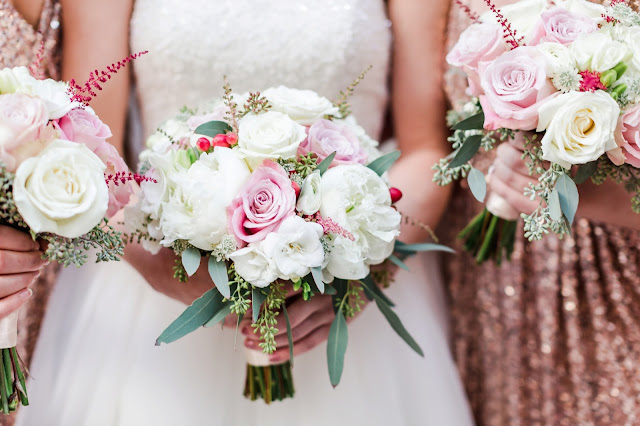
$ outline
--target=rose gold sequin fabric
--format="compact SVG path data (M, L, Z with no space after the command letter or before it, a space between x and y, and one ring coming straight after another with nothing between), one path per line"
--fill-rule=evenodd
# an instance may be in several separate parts
M5 0L0 0L0 68L31 65L39 52L43 42L44 46L40 68L47 77L59 78L59 58L57 44L60 22L60 6L56 0L45 0L38 28L33 27L21 17L14 7ZM20 310L18 326L18 350L25 363L29 364L39 332L49 295L54 282L57 269L55 265L49 265L33 287L34 293L32 297ZM13 416L1 416L0 425L13 425Z
M579 219L573 229L573 237L560 240L552 235L532 244L526 241L520 228L512 262L499 268L490 263L476 267L473 258L464 253L455 235L482 207L471 195L467 188L457 187L441 234L458 250L458 255L447 257L445 265L451 302L453 349L478 425L640 425L640 235L635 231ZM465 80L452 71L446 77L448 94L453 105L464 98ZM456 41L459 33L470 23L455 5L450 13L449 47ZM478 163L484 169L492 159L484 158Z

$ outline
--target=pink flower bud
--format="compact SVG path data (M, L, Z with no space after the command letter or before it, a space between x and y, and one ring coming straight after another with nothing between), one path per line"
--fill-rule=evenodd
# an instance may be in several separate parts
M203 137L202 137L197 140L196 145L199 150L204 152L208 151L211 147L211 143L207 138Z
M394 204L399 201L402 197L403 196L402 192L398 189L394 187L393 187L389 189L389 190L392 202L392 204Z

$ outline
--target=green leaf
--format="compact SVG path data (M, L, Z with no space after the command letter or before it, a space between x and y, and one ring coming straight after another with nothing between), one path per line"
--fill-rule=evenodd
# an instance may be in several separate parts
M337 294L337 293L336 289L333 286L327 285L325 287L325 295L333 295Z
M366 296L371 300L377 297L383 300L387 305L391 306L395 306L394 302L390 299L388 297L375 283L370 275L359 281L363 284L362 285Z
M380 176L381 176L397 161L400 156L401 152L396 150L376 159L366 166L375 172Z
M228 278L228 274L226 264L224 261L217 261L214 257L210 257L208 264L208 271L211 278L221 294L227 299L231 297Z
M262 304L263 304L267 297L269 292L269 288L263 289L253 287L252 292L252 319L254 323L257 322Z
M454 168L459 167L465 164L474 157L474 156L478 151L481 145L482 135L472 135L465 140L463 144L458 150L455 156L451 162L447 167L450 168Z
M401 260L397 257L393 255L390 255L388 259L394 264L400 268L407 271L410 271L409 267Z
M569 222L569 225L573 223L578 206L579 200L579 196L577 187L574 181L564 172L557 180L555 189L558 191L560 204L562 211Z
M481 112L468 118L460 122L453 126L453 130L482 130L484 127L485 117L483 112Z
M187 249L183 251L181 256L182 264L189 277L195 274L199 268L201 261L201 255L200 251L196 248L192 247L188 247Z
M483 173L477 169L472 168L469 173L467 177L468 184L471 191L474 197L480 202L484 202L487 190L487 185L485 177Z
M331 384L335 387L339 384L343 370L344 364L344 358L348 342L347 322L342 311L338 311L329 331L327 346L327 356L329 373Z
M432 243L427 243L413 244L409 245L403 243L395 246L394 251L402 253L406 253L413 254L420 252L438 251L451 253L455 255L455 250L443 245Z
M560 202L559 194L557 188L554 188L549 197L548 202L549 211L550 217L555 221L559 221L562 217L562 210Z
M225 134L233 131L232 127L228 123L221 121L211 121L198 126L193 133L197 134L212 137L214 137L220 134Z
M339 300L345 297L347 291L348 285L347 281L342 279L336 278L333 282L333 286L335 290L335 294L332 295L332 302L334 310L337 314L338 310Z
M212 318L203 325L207 328L211 327L225 320L225 319L231 312L231 304L227 301L218 312L214 314Z
M289 316L286 308L286 304L283 304L282 307L286 323L287 331L287 335L289 348L290 362L293 367L294 355L294 346L293 342L292 331Z
M316 170L318 170L322 176L326 171L327 171L332 162L336 155L336 152L333 152L333 153L324 159L321 163L317 165Z
M598 161L594 161L581 165L580 165L574 178L575 184L581 184L585 182L594 175L597 170Z
M160 335L156 341L156 345L163 343L171 343L192 332L206 323L223 307L223 297L220 293L217 288L213 288L196 300Z
M391 326L402 339L418 354L424 358L424 354L420 347L406 329L399 318L391 308L380 299L376 297L376 304Z
M324 294L325 290L325 285L323 281L322 280L322 268L320 267L313 267L315 268L311 268L311 273L313 277L315 283L320 293Z

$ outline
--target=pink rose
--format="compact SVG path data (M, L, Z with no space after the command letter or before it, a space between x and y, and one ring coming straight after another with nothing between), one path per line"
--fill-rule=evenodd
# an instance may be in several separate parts
M620 128L621 132L621 146L624 151L627 163L637 168L640 168L640 104L622 115Z
M568 44L574 42L580 34L595 32L598 28L596 21L587 17L567 10L559 7L555 7L544 12L534 28L532 36L529 45L537 45L543 42L554 42L562 44Z
M46 132L48 121L48 111L45 104L42 100L23 94L22 93L0 95L0 159L11 172L16 169L24 159L37 154L46 145L49 132Z
M293 214L296 201L296 196L289 177L282 167L270 160L266 160L254 170L250 177L231 204L228 209L229 227L235 235L239 246L243 246L247 243L262 241L270 232L276 231L283 220Z
M523 46L506 53L494 61L480 63L479 68L484 95L480 96L480 100L485 116L484 129L491 130L506 128L516 130L535 130L538 123L538 108L558 93L545 72L545 57L534 47Z
M498 57L506 51L506 46L504 40L501 26L492 22L490 23L474 24L467 28L461 35L458 41L446 57L447 62L453 66L462 68L469 78L469 84L472 96L478 96L481 92L478 71L478 66L480 62L491 61Z
M92 150L107 166L104 172L106 176L118 173L128 173L129 169L115 147L104 140L94 148ZM109 184L109 204L107 212L107 217L111 217L114 215L128 203L132 193L131 182L115 184L111 181Z
M78 108L72 110L54 123L61 134L60 139L72 141L73 142L85 144L89 149L94 150L97 146L106 141L112 134L108 126L101 121L95 114L87 110Z
M319 162L323 160L334 152L336 153L332 166L343 164L351 164L356 163L365 164L367 161L367 155L360 143L359 139L346 125L333 122L322 118L312 125L308 130L308 137L300 145L298 149L298 155L305 155L310 152L316 154Z

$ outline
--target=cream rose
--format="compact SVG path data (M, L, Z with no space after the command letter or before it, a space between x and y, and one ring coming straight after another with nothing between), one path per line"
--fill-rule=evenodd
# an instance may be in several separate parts
M545 0L521 0L499 8L501 13L508 21L517 32L518 37L524 37L527 44L528 39L541 14L547 9L549 3ZM490 11L481 16L481 22L497 22L495 14Z
M627 61L631 56L632 52L627 45L621 42L613 40L610 34L603 32L594 32L596 33L581 34L571 46L571 49L578 66L581 71L589 70L592 71L603 72L611 69L621 62Z
M571 12L577 13L596 20L603 20L603 15L606 11L605 7L600 4L585 0L556 0L555 2L557 6L564 8Z
M244 156L247 162L252 169L257 167L266 159L276 160L280 158L286 159L295 157L300 144L306 137L305 127L297 123L285 114L279 112L271 111L260 115L249 114L242 119L239 124L238 144L239 150Z
M537 132L546 131L542 141L543 159L556 163L566 168L579 164L584 164L595 160L608 151L618 148L615 139L615 132L620 113L620 108L610 95L603 91L593 92L571 92L561 95L540 107L540 118Z
M105 164L90 150L84 145L62 140L55 140L37 156L25 160L17 169L14 184L14 199L19 212L32 230L37 233L48 232L69 238L78 237L90 231L104 218L107 211L109 199L108 188L104 178Z
M21 67L8 68L0 69L0 94L7 94L19 92L20 93L31 93L33 85L36 80L29 72L29 70L23 66Z
M302 125L311 125L317 120L329 115L335 116L339 114L339 109L333 105L331 101L326 98L319 95L315 92L310 90L305 90L293 89L283 86L267 89L263 94L272 106L271 110L286 114L293 120Z

